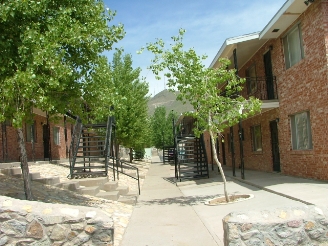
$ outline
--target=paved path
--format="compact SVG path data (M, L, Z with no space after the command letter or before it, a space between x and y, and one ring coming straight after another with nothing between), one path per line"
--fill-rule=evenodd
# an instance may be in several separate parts
M191 205L189 198L186 198L179 188L165 179L171 177L173 173L170 165L164 165L161 163L153 163L148 173L136 206L134 210L121 244L123 246L147 246L174 245L197 246L202 245L213 246L217 244L208 230Z
M240 170L236 170L237 177L233 177L231 168L224 167L227 178L228 194L253 194L255 198L245 201L227 205L207 206L203 202L223 194L223 183L216 169L210 172L210 179L180 182L176 185L172 183L174 172L174 167L160 162L159 158L155 157L149 171L142 189L141 195L131 217L121 245L125 246L136 245L144 246L161 245L191 245L223 245L223 235L222 220L224 216L233 211L261 210L291 206L303 206L307 204L328 205L328 183L317 181L286 176L279 174L245 170L246 180L240 180Z
M328 182L316 180L295 177L283 175L279 173L270 172L265 172L250 170L245 170L245 180L241 180L240 170L236 168L236 177L233 177L231 167L224 167L224 171L226 175L233 179L259 187L263 189L286 197L303 202L305 204L312 205L328 206Z

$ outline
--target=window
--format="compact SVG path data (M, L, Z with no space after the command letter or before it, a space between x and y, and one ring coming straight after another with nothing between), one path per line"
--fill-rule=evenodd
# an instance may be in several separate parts
M284 50L286 69L288 69L289 68L300 61L304 56L301 31L300 26L301 25L298 25L292 29L283 39Z
M312 139L310 121L310 116L309 112L301 112L303 113L296 114L292 116L291 117L292 140L292 146L294 150L297 150L312 149Z
M35 123L31 124L30 123L26 123L26 142L36 142L36 132Z
M249 95L255 93L257 89L257 84L256 67L254 63L253 65L246 70L246 77L247 91Z
M262 140L261 131L261 127L260 125L256 125L251 127L251 131L253 147L253 151L262 151Z
M60 145L60 128L58 127L53 127L53 134L54 144L59 145Z

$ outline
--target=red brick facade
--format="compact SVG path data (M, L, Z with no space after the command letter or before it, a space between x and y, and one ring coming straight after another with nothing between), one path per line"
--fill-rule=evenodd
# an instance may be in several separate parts
M60 121L55 123L51 122L49 123L50 127L50 142L50 159L55 160L64 158L68 158L67 153L69 147L71 136L72 124L68 122L66 124L66 128L64 122L64 117ZM35 131L34 136L35 137L34 144L34 150L32 142L27 140L26 125L25 123L23 127L24 135L26 142L26 148L28 159L28 161L47 160L49 159L45 157L45 151L44 138L47 134L44 132L46 123L47 122L46 117L39 115L35 114L34 119L34 127ZM2 129L0 133L0 162L20 161L20 151L18 143L18 139L17 130L13 127L8 124L7 125L3 124ZM59 145L55 144L54 137L54 127L57 127L59 130ZM67 134L67 138L65 140L65 127Z
M265 76L263 56L270 49L273 74L276 78L279 103L279 107L262 113L243 121L244 139L243 143L245 168L267 171L273 171L273 162L270 125L270 121L277 120L278 130L280 161L281 173L289 175L328 180L328 146L327 142L328 130L328 50L328 0L315 0L294 23L277 38L268 40L248 61L244 66L239 68L239 77L246 77L246 69L255 63L256 69L256 76ZM304 111L309 112L312 137L312 148L305 150L292 150L291 116ZM296 24L300 24L304 53L304 58L286 70L284 53L283 38ZM252 144L251 126L261 125L262 141L262 151L253 151ZM236 166L237 168L240 162L238 128L238 124L234 128L234 139ZM226 160L227 165L231 165L231 154L228 149L228 139L229 128L224 131ZM220 160L222 161L222 147L220 143ZM242 94L247 95L246 87ZM304 4L302 0L300 4Z

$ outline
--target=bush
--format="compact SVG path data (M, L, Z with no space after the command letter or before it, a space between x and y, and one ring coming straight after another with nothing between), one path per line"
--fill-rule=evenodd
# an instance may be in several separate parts
M145 154L145 149L140 149L142 150L135 150L134 153L134 159L139 160L143 159Z

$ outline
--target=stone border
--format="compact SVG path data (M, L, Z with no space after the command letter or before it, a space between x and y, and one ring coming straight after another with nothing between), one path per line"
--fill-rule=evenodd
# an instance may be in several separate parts
M243 198L236 201L232 201L228 203L227 202L223 203L210 204L215 200L219 200L224 199L225 201L225 196L222 196L218 197L205 201L205 205L211 206L226 205L227 205L240 202L246 201L255 197L254 196L253 194L239 194L235 195L229 195L229 199L231 197ZM244 197L244 196L248 196L249 197Z
M114 232L113 221L110 215L96 208L77 206L73 206L61 204L54 204L31 201L21 200L0 196L0 246L8 244L13 245L68 245L113 245Z
M232 212L223 218L224 238L224 245L266 245L270 246L277 245L328 245L328 207L308 206L302 207L287 207L261 211L239 212Z

